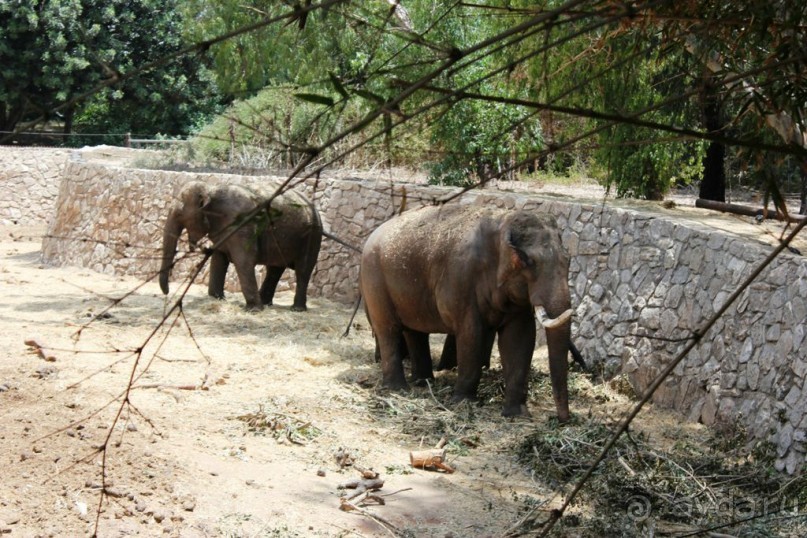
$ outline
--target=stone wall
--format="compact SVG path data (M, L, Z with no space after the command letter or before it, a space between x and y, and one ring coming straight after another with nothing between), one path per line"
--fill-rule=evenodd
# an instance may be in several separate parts
M576 312L572 336L586 359L608 374L625 373L640 394L684 345L683 340L710 318L771 247L709 229L634 210L593 204L564 202L535 196L497 192L474 191L461 196L459 203L494 205L509 208L530 208L555 214L563 231L563 239L572 256L570 281ZM707 424L739 421L755 439L773 442L778 452L777 467L792 473L805 462L807 422L807 355L804 350L807 285L807 261L786 252L743 295L655 394L654 401ZM214 182L260 182L271 178L188 174L115 168L72 161L65 171L55 220L42 248L47 263L81 265L105 272L152 276L158 267L160 234L167 207L182 183L191 178ZM309 181L298 187L317 203L326 228L357 247L371 231L405 203L408 210L451 193L450 189L379 182L323 179ZM356 297L358 254L326 239L310 292L348 303Z
M47 224L54 214L57 196L64 168L71 153L71 150L61 150L7 146L0 146L0 224L41 225Z

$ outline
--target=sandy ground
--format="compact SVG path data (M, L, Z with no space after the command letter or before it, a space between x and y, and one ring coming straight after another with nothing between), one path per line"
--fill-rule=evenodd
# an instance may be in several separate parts
M225 302L208 299L202 286L190 286L182 316L167 311L174 303L163 298L156 284L98 274L85 269L48 267L40 262L40 239L45 229L0 228L0 462L0 533L16 536L84 536L97 531L100 536L414 536L421 537L500 536L520 520L529 497L556 507L561 493L539 482L517 463L513 446L554 414L545 376L545 349L537 349L534 364L545 386L530 402L533 419L504 420L499 414L501 399L495 389L486 394L481 405L446 409L453 373L439 374L434 389L420 388L404 394L390 394L379 388L380 372L373 360L373 341L361 314L350 336L341 338L352 309L321 299L309 299L308 313L290 312L291 293L280 294L276 306L256 314L244 312L242 295L230 294ZM357 466L381 472L385 505L365 506L361 512L340 511L340 484L358 477ZM448 462L458 471L452 474L410 468L409 452L432 445L444 435L448 440ZM639 426L675 439L703 434L699 425L684 425L675 415L652 410L643 413ZM574 414L592 413L590 408L619 417L631 403L612 394L582 397L579 387L571 399ZM482 382L495 387L500 373L495 364ZM771 237L767 231L748 223L750 234ZM348 453L353 464L343 467L335 455ZM43 354L25 341L44 346Z
M373 468L382 474L386 504L365 509L384 519L395 532L418 536L482 536L498 534L515 522L521 505L515 501L516 491L534 489L534 484L496 444L449 457L458 472L450 474L410 469L408 452L443 435L407 434L399 430L397 402L404 407L412 397L425 408L440 406L425 388L403 396L380 392L370 333L363 318L348 338L341 338L350 315L350 308L313 298L308 313L290 312L291 294L281 294L277 306L257 314L244 312L240 293L223 302L207 298L201 286L193 286L184 301L184 317L173 316L158 330L167 303L156 285L75 268L57 268L41 265L39 237L44 230L3 229L0 238L0 452L3 467L0 492L0 531L15 536L79 536L93 533L100 502L98 533L102 536L390 536L390 531L367 515L340 511L340 484L359 476L354 467ZM529 432L531 421L505 421L498 415L500 400L478 411L510 436ZM351 455L355 465L342 468L334 455L341 449ZM249 431L249 416L271 427ZM545 421L551 411L532 405L537 418ZM125 406L121 402L131 375L136 376ZM41 355L27 341L46 347ZM101 496L104 471L107 496Z

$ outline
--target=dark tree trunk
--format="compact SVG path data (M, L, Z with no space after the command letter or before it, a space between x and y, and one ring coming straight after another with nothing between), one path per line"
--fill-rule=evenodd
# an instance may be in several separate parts
M699 197L702 199L725 202L726 179L724 163L725 159L725 145L714 141L709 144L703 162L704 169L700 187ZM720 133L724 127L722 119L720 98L709 74L704 81L702 89L702 110L704 126L709 133Z
M63 134L72 134L72 129L74 114L74 109L75 108L71 107L66 110L64 117L64 127Z
M801 184L800 205L799 214L803 215L807 215L807 160L802 160L800 168L801 168Z

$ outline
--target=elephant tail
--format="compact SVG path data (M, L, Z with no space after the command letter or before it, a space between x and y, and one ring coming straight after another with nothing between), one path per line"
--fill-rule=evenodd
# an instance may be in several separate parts
M322 229L322 235L326 238L331 240L356 252L361 253L361 249L354 246L344 240L333 234Z
M570 341L570 352L575 362L579 364L584 371L588 371L588 367L582 355L579 350L574 343Z
M162 259L159 275L159 282L162 292L167 295L169 292L169 275L174 263L174 259L179 238L184 228L180 218L180 212L174 208L169 215L166 221L163 234Z

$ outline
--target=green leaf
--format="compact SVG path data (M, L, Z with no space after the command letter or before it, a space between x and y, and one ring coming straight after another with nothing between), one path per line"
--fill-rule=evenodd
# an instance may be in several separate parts
M329 73L330 80L336 91L345 99L349 98L349 94L337 77L333 73Z
M386 101L382 97L366 90L356 90L355 93L363 98L378 104L382 104Z
M301 100L317 104L320 104L328 106L334 106L334 100L328 96L324 96L316 94L308 93L295 93L294 97Z

